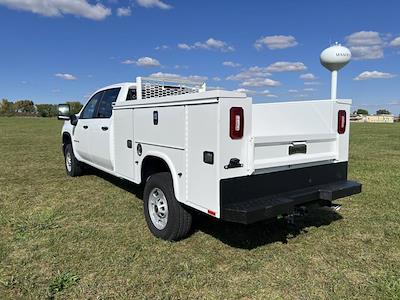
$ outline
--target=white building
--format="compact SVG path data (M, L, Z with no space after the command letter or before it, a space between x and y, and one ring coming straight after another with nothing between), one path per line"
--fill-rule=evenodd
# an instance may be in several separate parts
M387 115L381 114L383 115L352 115L350 116L350 120L353 122L357 122L364 123L362 122L371 123L394 123L395 119L394 115Z

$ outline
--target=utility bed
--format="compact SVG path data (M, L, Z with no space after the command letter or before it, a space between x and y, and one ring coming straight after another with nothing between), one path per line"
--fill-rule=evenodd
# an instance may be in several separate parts
M96 92L82 110L78 119L75 115L63 127L63 147L68 175L76 176L80 169L73 164L85 163L111 174L138 184L145 184L144 209L149 227L155 235L168 239L176 239L189 229L171 228L177 224L188 224L190 217L187 207L203 212L213 217L246 224L291 213L299 206L315 203L330 205L333 200L361 192L361 184L347 180L349 133L350 100L322 100L253 104L252 99L243 93L219 90L206 91L205 84L150 78L137 78L136 82L118 84L106 87ZM172 225L165 225L169 218L173 218Z

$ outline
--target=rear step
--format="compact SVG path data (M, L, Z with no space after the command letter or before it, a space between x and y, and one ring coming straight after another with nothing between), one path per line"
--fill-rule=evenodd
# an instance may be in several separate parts
M274 218L278 216L292 213L296 207L315 201L321 200L325 204L330 204L330 202L336 199L356 194L361 192L361 183L346 180L322 185L319 185L298 190L291 191L286 193L259 198L251 199L245 201L227 204L221 207L221 218L228 221L246 224L250 224L259 221Z

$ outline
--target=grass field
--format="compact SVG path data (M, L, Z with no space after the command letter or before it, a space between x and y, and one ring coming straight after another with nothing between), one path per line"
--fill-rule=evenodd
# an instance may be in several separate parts
M73 178L66 177L60 146L60 122L52 119L18 118L0 118L0 299L17 298L109 299L113 298L164 299L264 299L269 298L302 299L379 299L400 298L400 124L351 124L350 178L363 183L363 194L337 201L344 205L339 214L316 209L307 216L298 219L295 227L287 225L282 221L244 226L225 223L201 216L196 218L192 235L185 240L175 243L164 242L153 237L147 229L143 215L140 188L102 173L93 171L83 177Z

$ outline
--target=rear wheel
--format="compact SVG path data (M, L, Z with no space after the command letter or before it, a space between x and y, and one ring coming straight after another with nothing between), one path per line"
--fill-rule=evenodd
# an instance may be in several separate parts
M151 232L157 237L166 240L179 240L186 236L191 228L192 218L191 214L177 201L174 194L173 185L171 174L167 172L153 174L146 183L144 191L144 213L147 224Z
M82 174L82 168L81 164L76 158L74 155L71 143L65 146L65 154L64 152L65 162L65 166L67 174L72 177L79 176Z

